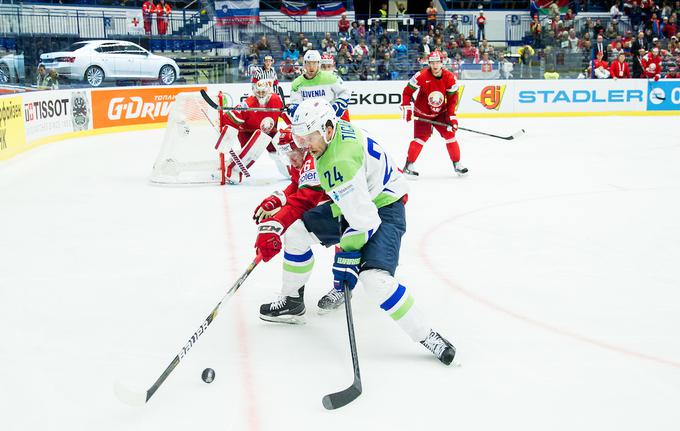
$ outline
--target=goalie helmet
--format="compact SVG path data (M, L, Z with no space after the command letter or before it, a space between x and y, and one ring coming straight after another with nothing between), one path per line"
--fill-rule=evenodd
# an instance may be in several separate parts
M292 132L295 143L301 147L305 147L301 143L300 137L307 136L315 132L319 132L324 140L328 143L325 138L326 132L326 125L330 122L334 130L338 121L334 110L326 100L321 98L313 98L302 101L298 106L293 116L292 123Z
M266 105L269 101L271 97L272 92L272 88L271 88L266 80L258 80L253 86L253 94L257 99L260 105Z

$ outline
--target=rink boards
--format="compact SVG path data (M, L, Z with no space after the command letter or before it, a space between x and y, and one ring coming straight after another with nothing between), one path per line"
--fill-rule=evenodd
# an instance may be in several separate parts
M44 91L0 96L0 160L5 160L43 144L85 135L164 127L177 93L205 89L213 96L222 90L234 104L250 93L250 83L199 86L162 86ZM680 115L680 80L664 80L658 82L643 80L513 80L459 81L459 103L457 111L460 118L624 115ZM345 83L353 91L349 102L351 117L357 119L382 119L399 118L402 91L407 81L354 81ZM282 83L284 94L289 95L290 83Z

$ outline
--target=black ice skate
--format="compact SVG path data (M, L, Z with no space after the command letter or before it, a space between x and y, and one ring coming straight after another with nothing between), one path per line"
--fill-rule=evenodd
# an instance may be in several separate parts
M446 365L450 365L454 359L456 351L454 346L438 333L430 329L430 333L426 339L420 342L423 345L435 355L440 361Z
M419 173L413 169L414 165L414 163L410 162L407 161L403 169L403 174L407 176L409 178L417 178L419 175Z
M456 173L460 176L463 176L467 174L468 173L468 169L465 167L459 162L453 162L454 169Z
M325 314L340 307L344 303L345 297L344 292L340 292L333 288L325 295L318 301L319 314Z
M294 324L306 323L303 316L305 314L304 295L304 286L298 290L299 297L284 296L280 296L279 299L271 303L261 305L260 310L260 319L267 321Z

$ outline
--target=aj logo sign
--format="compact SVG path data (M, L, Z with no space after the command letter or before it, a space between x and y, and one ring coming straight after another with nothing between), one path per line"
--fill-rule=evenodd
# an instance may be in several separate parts
M478 97L473 98L473 100L479 103L488 110L494 110L498 111L500 107L503 97L505 90L506 85L498 85L494 86L487 86L482 89Z

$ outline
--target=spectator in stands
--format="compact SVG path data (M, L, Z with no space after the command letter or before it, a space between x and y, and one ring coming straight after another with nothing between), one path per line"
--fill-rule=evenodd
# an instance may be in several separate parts
M349 36L349 31L351 24L347 17L347 13L342 13L341 16L340 20L338 22L338 36L348 38Z
M626 55L624 52L620 52L617 57L617 59L612 62L610 69L611 75L613 79L622 79L631 78L629 67L626 61Z
M554 0L548 5L549 15L553 18L560 15L560 12L558 2Z
M45 85L45 80L47 77L47 73L44 64L39 64L39 65L36 72L36 87L39 88L43 88Z
M656 38L662 37L661 30L661 23L659 19L658 20L657 15L656 13L652 13L651 19L649 21L649 27L652 31L653 37L658 37Z
M420 46L419 45L418 53L420 57L424 56L427 57L431 51L431 47L430 46L427 42L427 38L423 38L423 39Z
M409 35L409 43L413 45L418 45L421 43L422 39L420 35L420 33L418 29L414 27L410 34Z
M334 41L332 39L326 47L325 52L333 57L335 57L337 54L338 53L336 45Z
M457 14L453 14L450 19L449 22L444 31L444 34L448 36L454 36L454 37L459 34L458 24L458 18Z
M359 32L359 24L355 21L353 22L352 23L352 27L350 31L350 39L351 37L352 42L356 44L361 38Z
M343 50L343 47L347 50L350 55L351 56L352 56L354 51L354 47L346 40L342 40L340 43L339 53L340 52Z
M365 43L365 39L361 39L359 43L360 44L355 47L354 46L353 55L356 56L361 54L362 58L368 56L369 52L368 48Z
M257 45L253 43L250 43L248 47L248 56L251 57L259 58L259 50L257 49Z
M431 1L428 8L426 10L427 19L426 20L426 29L432 29L436 28L437 24L437 10L435 6L434 1Z
M47 89L54 90L59 89L59 85L58 80L59 75L57 71L53 69L50 69L47 76L44 81L43 86L43 87Z
M472 46L471 42L467 39L463 48L461 52L462 58L466 64L476 64L479 60L479 53L476 47Z
M477 40L481 40L486 38L485 30L485 26L487 19L484 15L483 11L480 11L478 16L476 20L477 26ZM481 4L480 7L481 9Z
M397 37L393 46L392 45L391 57L397 60L405 59L408 54L408 48L402 43L402 39L399 37Z
M169 20L169 17L172 11L171 6L163 0L160 0L159 4L157 5L156 10L157 30L159 35L165 35L167 32Z
M530 29L533 39L532 45L538 48L542 48L542 27L537 15L533 15L532 21L530 25Z
M645 49L645 51L648 47L647 41L645 37L645 33L643 31L639 31L638 34L637 38L633 42L631 46L631 51L634 53L638 53L640 49Z
M597 55L601 53L606 60L607 56L607 46L604 41L604 39L602 35L598 35L596 41L593 52L593 58L597 58Z
M555 45L556 43L555 31L551 29L547 30L543 37L543 38L542 42L544 47L551 47Z
M441 52L442 66L448 70L451 70L453 62L451 58L449 56L446 50L442 50Z
M604 27L600 18L597 18L594 25L592 29L593 31L593 36L601 35L604 31Z
M575 16L573 11L570 7L563 18L564 27L569 28L573 27L574 21Z
M475 37L474 32L472 29L470 29L468 34L467 39L472 45L477 46L479 40Z
M284 51L282 59L285 61L286 59L290 58L293 63L297 63L300 56L300 53L297 48L296 44L292 43L291 43L288 48L288 49Z
M340 55L337 59L336 66L336 70L339 76L343 78L343 79L347 79L347 76L350 70L349 64L347 61L346 57Z
M283 80L290 81L295 79L299 73L297 67L294 63L291 57L285 57L283 62L280 67L280 72Z
M574 54L579 52L579 40L576 35L576 31L572 28L573 29L570 29L568 34L569 50L570 53Z
M388 15L388 7L387 3L382 3L382 4L378 12L379 16L379 19L375 21L377 21L381 27L386 27Z
M308 51L313 50L313 46L312 42L306 42L306 44L303 49L301 53L302 56L304 57L304 56ZM306 38L305 40L307 40Z
M622 52L625 56L624 48L623 50L622 42L618 41L614 42L614 46L610 51L609 58L612 59L616 59Z
M265 35L263 35L257 43L256 46L258 50L258 52L263 51L271 51L271 45Z
M610 77L609 64L605 61L603 52L598 51L596 54L596 59L592 63L592 74L594 78L599 79L606 79Z
M510 79L514 76L512 74L514 67L513 63L506 57L504 53L500 53L499 66L502 79Z
M366 33L366 29L364 20L360 20L359 22L358 31L359 38L357 40L365 39Z
M156 5L154 4L153 0L147 0L143 3L142 8L143 25L144 27L145 33L148 37L151 33L153 15L156 9Z
M525 70L527 70L528 78L532 78L532 63L535 52L533 48L529 45L525 45L518 49L520 68L520 78L524 78Z
M642 10L639 5L638 2L634 2L629 14L629 17L632 28L636 31L639 30L640 26L642 22Z
M613 3L610 9L610 15L611 19L615 24L619 20L621 16L621 12L618 8L616 3Z
M479 45L478 50L480 54L480 55L490 50L490 45L489 45L487 40L482 40Z
M612 23L609 23L605 32L605 38L609 40L614 39L616 38L619 33L617 31Z
M668 20L668 21L664 26L662 32L664 36L665 37L669 39L673 36L674 36L678 33L678 29L676 21L677 19L675 14L673 14Z

